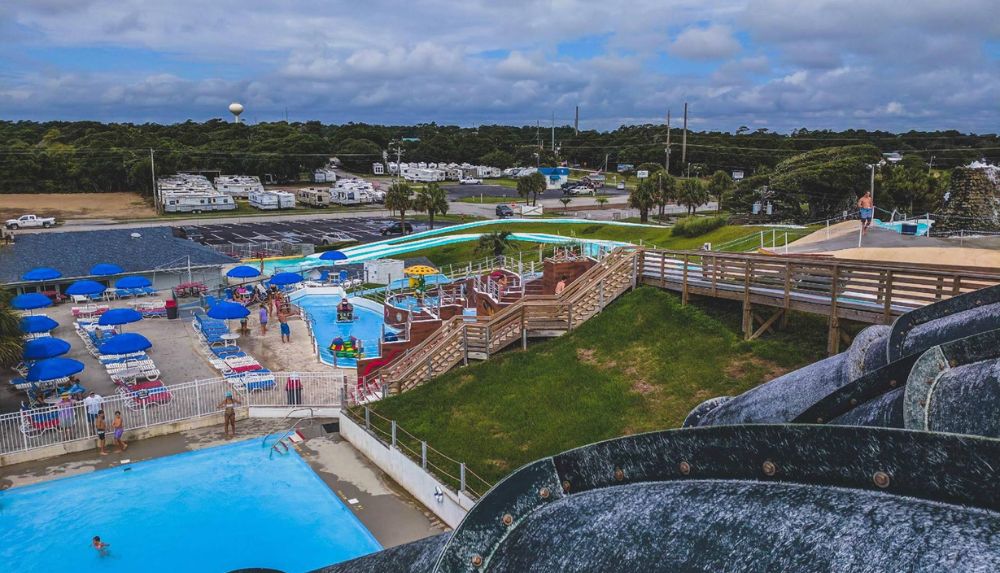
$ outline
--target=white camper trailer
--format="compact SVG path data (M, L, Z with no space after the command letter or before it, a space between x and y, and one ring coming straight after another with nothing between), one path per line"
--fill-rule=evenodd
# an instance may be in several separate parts
M200 175L182 174L172 176L160 177L157 181L160 199L164 212L184 212L199 213L205 211L220 211L236 209L236 203L231 196L217 192L207 178Z
M263 186L259 178L255 176L235 175L222 175L215 178L214 182L216 190L222 193L225 193L235 198L249 198L250 194L257 191L263 191Z
M294 195L287 192L264 190L251 192L249 198L249 202L252 207L263 210L268 210L287 209L294 208L295 204Z
M314 207L328 207L331 203L331 195L328 189L310 187L297 189L295 193L298 203Z

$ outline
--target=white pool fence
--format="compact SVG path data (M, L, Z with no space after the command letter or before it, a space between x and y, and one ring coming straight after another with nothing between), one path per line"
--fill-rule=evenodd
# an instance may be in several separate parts
M129 431L214 415L221 412L220 404L228 391L232 392L243 412L250 408L282 408L286 409L333 408L357 403L354 383L349 387L342 373L299 373L275 372L234 378L215 378L165 386L149 391L126 391L120 388L117 394L103 397L102 405L107 421L107 446L113 447L112 422L116 411L121 412L125 430L124 440L129 440ZM0 415L0 455L27 451L43 447L83 440L96 440L94 424L82 402L74 402L72 406L62 408L55 406ZM295 380L301 381L299 390Z

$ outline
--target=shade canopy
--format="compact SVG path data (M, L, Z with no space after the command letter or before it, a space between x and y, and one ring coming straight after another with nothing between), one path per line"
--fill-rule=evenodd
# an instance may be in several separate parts
M234 278L252 278L260 276L261 272L256 268L246 265L240 265L229 270L226 274L227 277Z
M404 274L411 275L421 276L422 275L431 275L436 274L440 271L432 267L425 265L416 265L404 269Z
M76 360L65 358L48 358L50 359L41 360L32 365L29 369L26 380L30 382L53 380L66 377L81 372L84 368L84 364Z
M104 285L95 281L89 280L80 280L73 283L66 289L65 294L70 295L94 295L103 293L106 289Z
M304 281L304 278L300 275L296 273L286 272L276 274L270 278L269 282L274 285L281 286L295 284Z
M139 321L143 318L142 314L133 309L127 308L119 308L109 310L103 313L98 320L98 324L104 326L109 326L127 324Z
M24 344L23 351L23 360L39 360L56 357L68 353L71 347L67 341L58 338L50 337L43 337L28 341Z
M110 355L127 354L142 351L151 348L152 344L145 336L137 333L123 333L114 336L108 339L101 344L98 349L101 354Z
M144 288L152 285L151 281L145 277L141 276L128 276L118 279L115 283L115 287L123 289L136 288Z
M23 280L28 281L38 281L53 280L62 276L61 272L55 269L47 267L37 267L26 272L22 277Z
M232 302L224 301L216 304L207 311L209 317L222 320L237 319L241 319L249 316L250 312L247 308L240 304Z
M348 256L340 251L334 250L326 251L321 254L319 258L322 260L330 261L334 261L347 260Z
M58 322L47 316L41 315L35 316L26 316L21 318L19 325L22 332L26 334L31 334L47 332L53 330L58 326Z
M101 276L120 274L124 273L124 269L118 265L110 263L99 263L90 268L90 275Z
M26 293L14 297L11 301L11 306L16 309L23 310L29 310L51 306L52 302L48 297L39 293Z

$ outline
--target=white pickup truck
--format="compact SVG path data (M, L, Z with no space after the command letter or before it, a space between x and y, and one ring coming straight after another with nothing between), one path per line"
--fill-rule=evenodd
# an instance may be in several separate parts
M47 218L39 217L35 215L23 215L16 219L8 219L5 223L5 227L12 230L22 228L39 227L48 228L54 226L56 223L56 219L51 217Z

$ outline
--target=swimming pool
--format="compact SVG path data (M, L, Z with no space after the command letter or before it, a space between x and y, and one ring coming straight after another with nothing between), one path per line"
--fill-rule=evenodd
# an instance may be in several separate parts
M253 439L0 492L0 561L6 571L142 572L223 571L249 567L270 567L290 573L306 571L380 550L380 545L355 516L295 452L269 458L259 439ZM89 544L95 534L111 545L109 554L101 558Z
M902 233L902 224L916 225L916 236L927 236L929 230L933 223L933 220L925 219L919 219L890 222L886 222L879 219L874 219L874 224L880 227L892 230L898 233Z
M328 348L332 340L338 337L346 339L353 336L361 341L367 357L377 356L380 348L379 342L382 335L384 319L382 309L369 308L368 305L376 306L375 302L354 298L350 299L354 307L355 318L353 322L338 323L336 308L341 299L340 295L320 294L305 294L292 297L293 302L306 311L309 316L314 336L317 342L321 361L327 364L350 368L356 367L356 358L337 357L335 362L334 352ZM386 331L396 331L387 327Z

